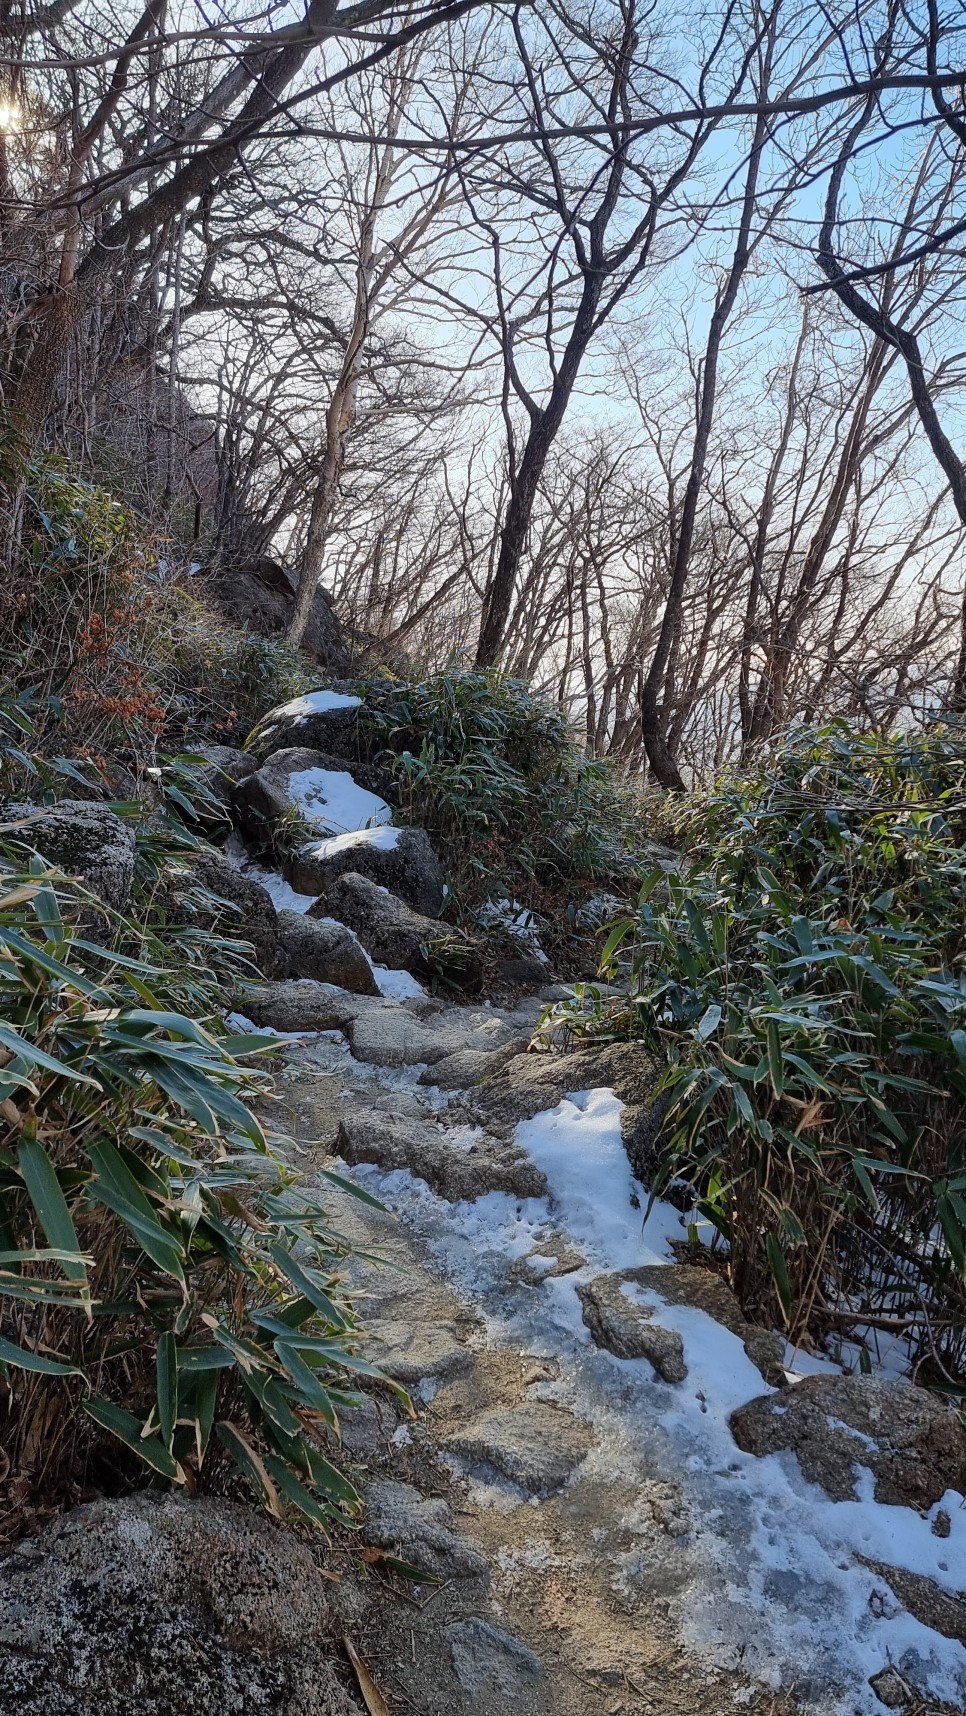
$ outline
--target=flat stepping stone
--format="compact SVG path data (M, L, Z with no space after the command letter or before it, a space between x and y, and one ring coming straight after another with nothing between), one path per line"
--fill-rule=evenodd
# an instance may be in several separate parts
M424 1497L410 1485L380 1479L366 1489L365 1538L374 1546L392 1551L398 1558L437 1578L488 1580L487 1565L481 1549L474 1539L456 1533L451 1527L451 1512L443 1499Z
M472 1352L461 1343L453 1326L447 1323L418 1327L402 1321L376 1319L366 1326L366 1357L388 1376L407 1387L429 1379L445 1380L468 1371L474 1363Z
M405 1169L428 1184L437 1195L449 1201L473 1201L495 1190L523 1199L543 1197L547 1189L544 1176L525 1155L514 1147L488 1138L468 1149L447 1139L447 1132L428 1119L422 1121L369 1112L344 1118L339 1127L336 1148L347 1165L374 1164L388 1171Z
M399 1008L394 1011L360 1011L353 1019L348 1030L350 1045L356 1059L381 1067L423 1064L432 1066L466 1050L487 1051L504 1047L518 1035L496 1015L483 1011L448 1009L426 1020L420 1020L409 1009ZM438 1078L426 1082L439 1083Z
M495 1049L464 1049L447 1055L426 1068L420 1076L419 1083L436 1085L443 1090L467 1090L480 1083L487 1077L499 1071L508 1059L527 1050L530 1036L521 1036L512 1039L502 1047Z
M562 1489L585 1458L595 1440L589 1426L566 1410L543 1402L527 1401L517 1406L492 1410L481 1414L462 1429L447 1436L442 1445L474 1466L490 1469L533 1496L548 1496Z

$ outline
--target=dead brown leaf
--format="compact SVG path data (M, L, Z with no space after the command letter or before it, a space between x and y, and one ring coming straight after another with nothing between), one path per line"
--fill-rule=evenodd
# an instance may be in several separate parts
M345 1650L355 1673L358 1684L370 1716L390 1716L388 1707L365 1664L359 1656L349 1638L345 1636L343 1640Z

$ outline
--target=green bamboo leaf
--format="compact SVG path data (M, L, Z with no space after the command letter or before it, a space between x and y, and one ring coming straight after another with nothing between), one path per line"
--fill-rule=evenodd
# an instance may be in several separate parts
M114 1435L133 1451L144 1463L171 1481L183 1483L187 1480L183 1469L157 1435L143 1435L143 1425L134 1415L105 1400L97 1398L85 1401L84 1408L95 1421Z
M601 970L609 968L614 955L627 937L632 932L633 924L631 920L626 919L614 926L608 936L601 953L599 963Z
M9 1025L0 1020L0 1043L12 1053L29 1065L42 1068L68 1080L87 1085L96 1090L100 1089L98 1081L78 1069L65 1064L23 1037Z
M771 1270L786 1318L790 1318L793 1307L793 1295L784 1254L776 1235L769 1233L766 1239L766 1250Z
M217 1435L230 1454L242 1476L246 1478L262 1501L276 1517L283 1518L283 1513L274 1484L261 1456L237 1426L229 1422L221 1421L215 1427Z
M769 1072L773 1091L776 1099L780 1099L784 1089L784 1076L781 1041L777 1024L772 1018L767 1024L767 1047Z
M156 1353L156 1384L158 1415L161 1439L168 1450L172 1449L174 1432L178 1417L178 1388L179 1368L177 1346L173 1331L165 1330L159 1338Z
M52 1376L85 1376L84 1370L66 1361L53 1359L43 1354L27 1350L0 1336L0 1366L12 1365L26 1371Z
M284 1460L275 1455L266 1455L265 1465L271 1476L286 1499L298 1512L320 1527L327 1535L333 1522L332 1513L326 1509L296 1477Z
M18 1148L18 1166L40 1223L51 1246L62 1254L63 1271L68 1280L87 1288L87 1260L81 1250L69 1208L56 1172L44 1147L39 1140L23 1139Z
M301 1297L307 1298L334 1328L341 1331L348 1327L347 1320L311 1274L306 1270L277 1242L269 1246L269 1253L276 1266L296 1290Z

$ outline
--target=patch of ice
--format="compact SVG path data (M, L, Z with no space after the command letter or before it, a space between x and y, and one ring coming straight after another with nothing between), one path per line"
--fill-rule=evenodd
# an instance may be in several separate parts
M280 873L268 869L250 857L240 838L234 833L222 848L222 853L239 872L263 887L272 899L277 911L288 910L304 914L315 904L317 896L297 893Z
M402 829L384 823L378 826L359 828L312 843L304 848L305 855L323 860L356 848L366 846L380 850L388 851L396 848Z
M408 971L389 968L370 962L379 990L383 996L402 1001L407 999L424 998L428 992Z
M338 834L366 829L371 824L391 823L392 810L381 798L358 785L348 771L310 768L296 771L288 776L288 790L292 799L308 822L328 834Z

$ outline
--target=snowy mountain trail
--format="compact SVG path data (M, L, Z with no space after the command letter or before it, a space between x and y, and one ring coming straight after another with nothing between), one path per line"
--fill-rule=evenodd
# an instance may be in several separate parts
M278 1096L314 1167L339 1167L383 1203L384 1213L336 1193L338 1223L357 1248L378 1252L382 1263L352 1262L373 1361L410 1390L418 1415L411 1423L378 1393L345 1419L344 1438L367 1493L366 1554L386 1553L441 1579L394 1594L387 1582L345 1583L346 1619L392 1711L474 1716L702 1716L734 1708L776 1716L804 1709L818 1716L873 1716L887 1708L932 1714L966 1707L966 1506L954 1489L918 1509L877 1499L863 1431L828 1416L832 1442L845 1447L846 1498L833 1500L787 1449L760 1455L739 1449L728 1420L748 1403L782 1421L803 1371L838 1374L832 1364L783 1351L779 1337L750 1328L717 1274L679 1261L672 1246L689 1237L680 1211L659 1202L644 1225L648 1188L635 1183L621 1136L621 1102L607 1086L573 1091L535 1114L531 1095L515 1120L496 1121L474 1085L450 1092L429 1081L464 1061L494 1070L533 1028L542 1004L533 998L511 1009L459 1007L416 998L358 1001L346 1031L327 1031L287 1045ZM440 1071L412 1058L414 1051L434 1057Z

